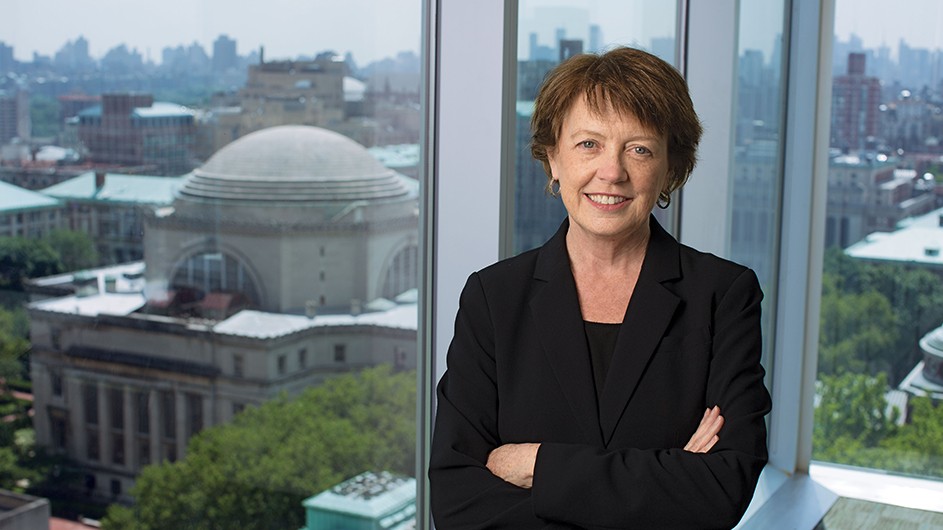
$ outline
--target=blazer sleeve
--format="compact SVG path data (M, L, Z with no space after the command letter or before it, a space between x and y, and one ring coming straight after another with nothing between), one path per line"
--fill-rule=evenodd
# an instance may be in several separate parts
M543 528L547 525L534 515L530 490L517 487L492 474L485 466L489 453L500 444L497 429L498 401L494 352L494 333L482 286L476 273L469 277L461 295L454 335L447 354L448 368L437 386L437 405L429 472L431 509L436 527L441 530L458 529L522 529Z
M538 451L532 493L535 514L541 518L591 528L730 528L736 525L749 504L760 473L767 460L765 416L771 408L769 395L763 383L764 371L760 364L761 350L760 305L762 294L754 272L746 268L719 298L713 317L712 348L706 402L719 405L725 420L718 442L708 454L695 454L676 448L640 450L631 448L609 449L572 444L543 443Z

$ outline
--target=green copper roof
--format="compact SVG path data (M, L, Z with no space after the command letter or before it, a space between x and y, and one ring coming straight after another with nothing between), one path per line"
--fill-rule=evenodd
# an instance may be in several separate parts
M134 203L158 205L169 205L173 202L176 190L184 183L185 176L172 177L133 175L110 173L105 174L104 184L100 189L96 189L96 176L94 172L88 172L43 190L43 194L63 200L74 200L98 202Z
M44 208L53 208L59 206L59 201L54 198L7 183L0 181L0 212L7 213Z

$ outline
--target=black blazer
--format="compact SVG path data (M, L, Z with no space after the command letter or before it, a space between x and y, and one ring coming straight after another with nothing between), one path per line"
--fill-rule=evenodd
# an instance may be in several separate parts
M752 270L680 244L650 218L651 241L622 325L602 396L597 406L589 352L565 243L567 223L542 247L497 263L470 276L461 295L454 336L448 352L448 369L438 385L438 400L430 467L432 513L438 530L484 528L691 528L730 528L738 522L748 504L767 457L765 417L771 406L761 365L760 288ZM532 489L521 489L491 474L484 465L491 450L503 443L540 442ZM695 430L705 409L718 404L726 421L718 442L708 454L694 454L681 450Z

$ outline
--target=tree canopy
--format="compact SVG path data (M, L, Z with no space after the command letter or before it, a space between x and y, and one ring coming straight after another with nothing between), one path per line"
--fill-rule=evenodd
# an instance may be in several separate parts
M414 475L416 388L414 372L394 372L386 365L331 379L321 386L308 389L299 398L279 397L256 408L251 407L238 414L232 422L205 429L190 440L185 458L175 463L166 462L144 468L131 492L137 502L131 507L112 506L102 523L105 529L157 530L171 528L206 529L254 528L259 529L300 528L304 523L302 500L366 470L385 470Z

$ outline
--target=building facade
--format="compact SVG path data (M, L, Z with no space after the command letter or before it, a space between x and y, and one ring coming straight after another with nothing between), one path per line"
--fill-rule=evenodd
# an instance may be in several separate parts
M830 145L846 152L874 147L873 143L878 134L881 99L881 90L880 79L865 74L866 55L862 53L850 53L848 57L847 74L834 77L832 91L831 136Z
M189 437L206 427L226 422L246 406L255 405L284 392L292 395L333 375L383 363L400 368L416 367L418 183L380 165L362 146L333 132L313 127L286 126L256 132L229 145L186 178L171 205L154 211L145 221L144 271L127 280L100 273L73 294L36 301L29 305L37 444L75 460L85 473L87 493L101 499L125 499L136 474L146 465L183 457Z
M101 104L82 110L78 116L78 137L88 151L88 160L98 164L110 164L122 167L140 167L168 175L185 173L192 168L192 153L195 142L194 112L186 107L166 102L155 102L149 94L103 94Z
M33 239L47 236L53 231L64 227L63 216L63 207L59 201L48 196L12 185L4 182L0 182L0 237L25 237Z

